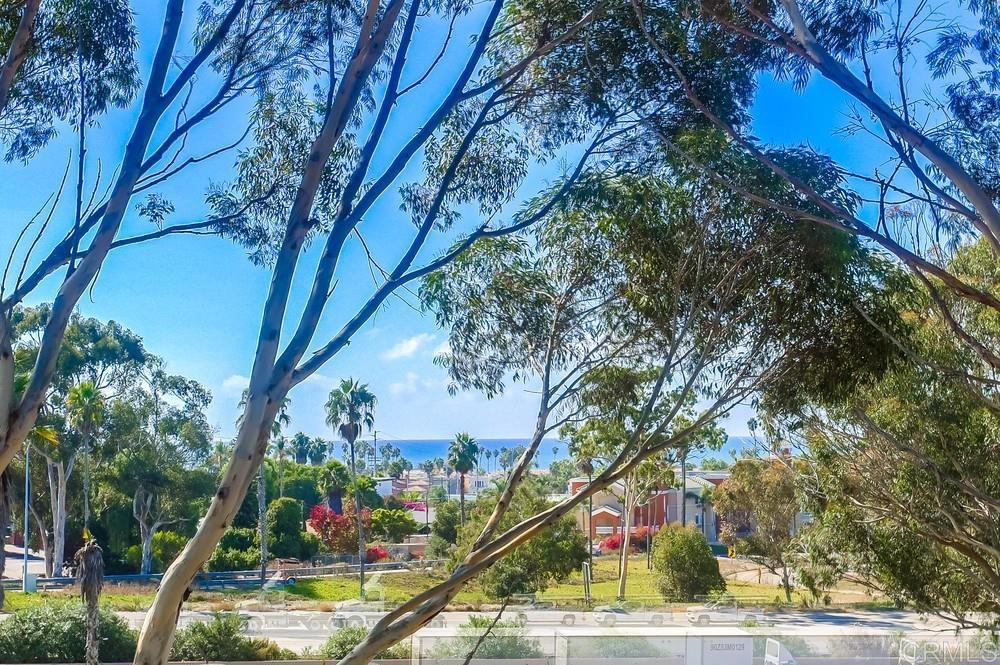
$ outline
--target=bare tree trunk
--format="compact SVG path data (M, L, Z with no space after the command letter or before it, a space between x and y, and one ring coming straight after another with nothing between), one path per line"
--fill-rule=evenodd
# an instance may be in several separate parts
M66 465L61 461L53 461L49 460L47 464L52 510L53 558L52 572L54 576L62 576L65 557L65 549L66 543L65 534L67 514L66 505L68 478L69 474L66 469Z
M27 58L30 42L33 35L35 23L41 0L25 0L23 9L5 58L3 65L0 69L0 116L8 104L11 89L18 70Z
M141 557L140 573L144 575L150 575L152 567L152 541L154 533L152 529L145 523L140 523L141 545L142 550Z
M782 572L781 576L782 582L782 586L784 590L787 602L792 603L792 595L790 575L787 565L782 564Z

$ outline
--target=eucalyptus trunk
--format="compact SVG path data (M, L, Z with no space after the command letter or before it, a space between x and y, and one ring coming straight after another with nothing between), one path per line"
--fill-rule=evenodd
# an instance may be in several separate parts
M52 574L57 577L62 576L65 560L67 504L68 480L72 472L75 460L75 455L68 462L48 460L47 466L52 515L52 529L53 555Z
M145 524L140 523L141 548L141 560L140 573L143 575L149 575L152 571L152 542L155 531Z

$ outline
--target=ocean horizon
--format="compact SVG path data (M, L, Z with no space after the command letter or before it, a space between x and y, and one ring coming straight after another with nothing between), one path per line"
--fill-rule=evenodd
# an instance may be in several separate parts
M398 447L403 457L412 462L415 466L422 461L438 457L446 458L451 439L396 439L379 437L379 444L390 443ZM554 459L565 459L568 455L566 442L556 438L546 438L540 446L536 460L538 468L548 468ZM753 442L753 438L746 436L729 436L726 444L719 451L710 451L697 455L692 455L691 459L695 462L705 457L714 457L729 460L733 454L738 455ZM519 445L527 445L529 438L476 438L479 445L491 451L515 447ZM496 461L490 460L490 469L494 468Z

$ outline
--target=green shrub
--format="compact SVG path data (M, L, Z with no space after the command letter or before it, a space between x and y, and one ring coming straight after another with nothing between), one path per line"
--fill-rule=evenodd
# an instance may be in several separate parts
M0 623L0 663L80 663L85 661L85 640L86 630L85 609L82 604L66 602L46 604L15 612ZM137 640L137 634L130 629L124 620L110 611L102 610L100 614L100 659L105 662L127 662L134 658Z
M481 615L472 615L467 622L458 627L458 637L445 640L432 648L427 655L432 658L449 659L465 659L472 650L476 648L475 659L525 659L542 658L542 653L537 640L526 636L524 628L516 621L498 621L488 636L479 643L480 638L493 624L493 617Z
M153 564L154 570L160 572L165 571L188 542L189 538L179 533L171 531L159 531L153 535L152 542L152 546Z
M715 591L723 591L726 587L725 582L719 570L719 566L703 534L693 527L682 527L678 525L671 525L660 530L654 538L653 566L658 578L659 589L665 600L672 602L688 602Z
M142 554L140 545L131 545L124 551L123 558L130 572L138 573L141 567L141 560Z
M227 614L217 613L210 622L192 624L178 631L171 652L170 659L176 661L204 661L208 660L229 661L249 661L290 660L298 657L294 652L280 647L271 640L264 638L252 638L243 634L246 628L246 619L238 614Z
M311 560L320 551L322 544L317 535L309 532L303 532L302 535L301 554L300 558L303 560Z
M300 558L302 554L302 539L303 509L300 501L287 497L282 497L271 502L267 509L266 521L267 525L269 551L273 556L287 558Z
M409 511L403 508L397 509L379 508L371 512L371 531L373 536L383 539L389 543L400 543L408 536L416 532L420 528Z
M319 651L321 656L332 660L339 660L343 658L368 635L369 631L365 628L360 626L343 628L333 633ZM376 659L385 660L409 660L411 656L411 645L409 641L405 641L392 646L376 655Z
M212 572L246 570L252 570L260 567L260 552L248 549L247 551L221 547L217 547L210 558L207 562L207 569Z
M257 529L244 527L232 527L227 530L220 541L218 547L226 549L247 550L259 550L259 539Z

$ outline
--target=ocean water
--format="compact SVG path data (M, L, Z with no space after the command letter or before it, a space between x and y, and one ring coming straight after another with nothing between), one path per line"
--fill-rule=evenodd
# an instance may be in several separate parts
M438 457L446 458L451 439L380 439L379 443L391 443L399 448L403 456L415 465L422 461ZM701 455L692 455L692 462L704 457L714 457L729 460L734 455L739 456L743 450L751 446L753 441L749 436L731 436L721 451L708 451ZM568 456L566 443L555 438L543 440L536 459L538 468L547 468L554 459L561 459ZM479 445L489 450L499 450L505 447L511 448L521 445L527 445L529 439L504 439L476 438ZM489 469L498 468L498 461L492 458L489 462Z

